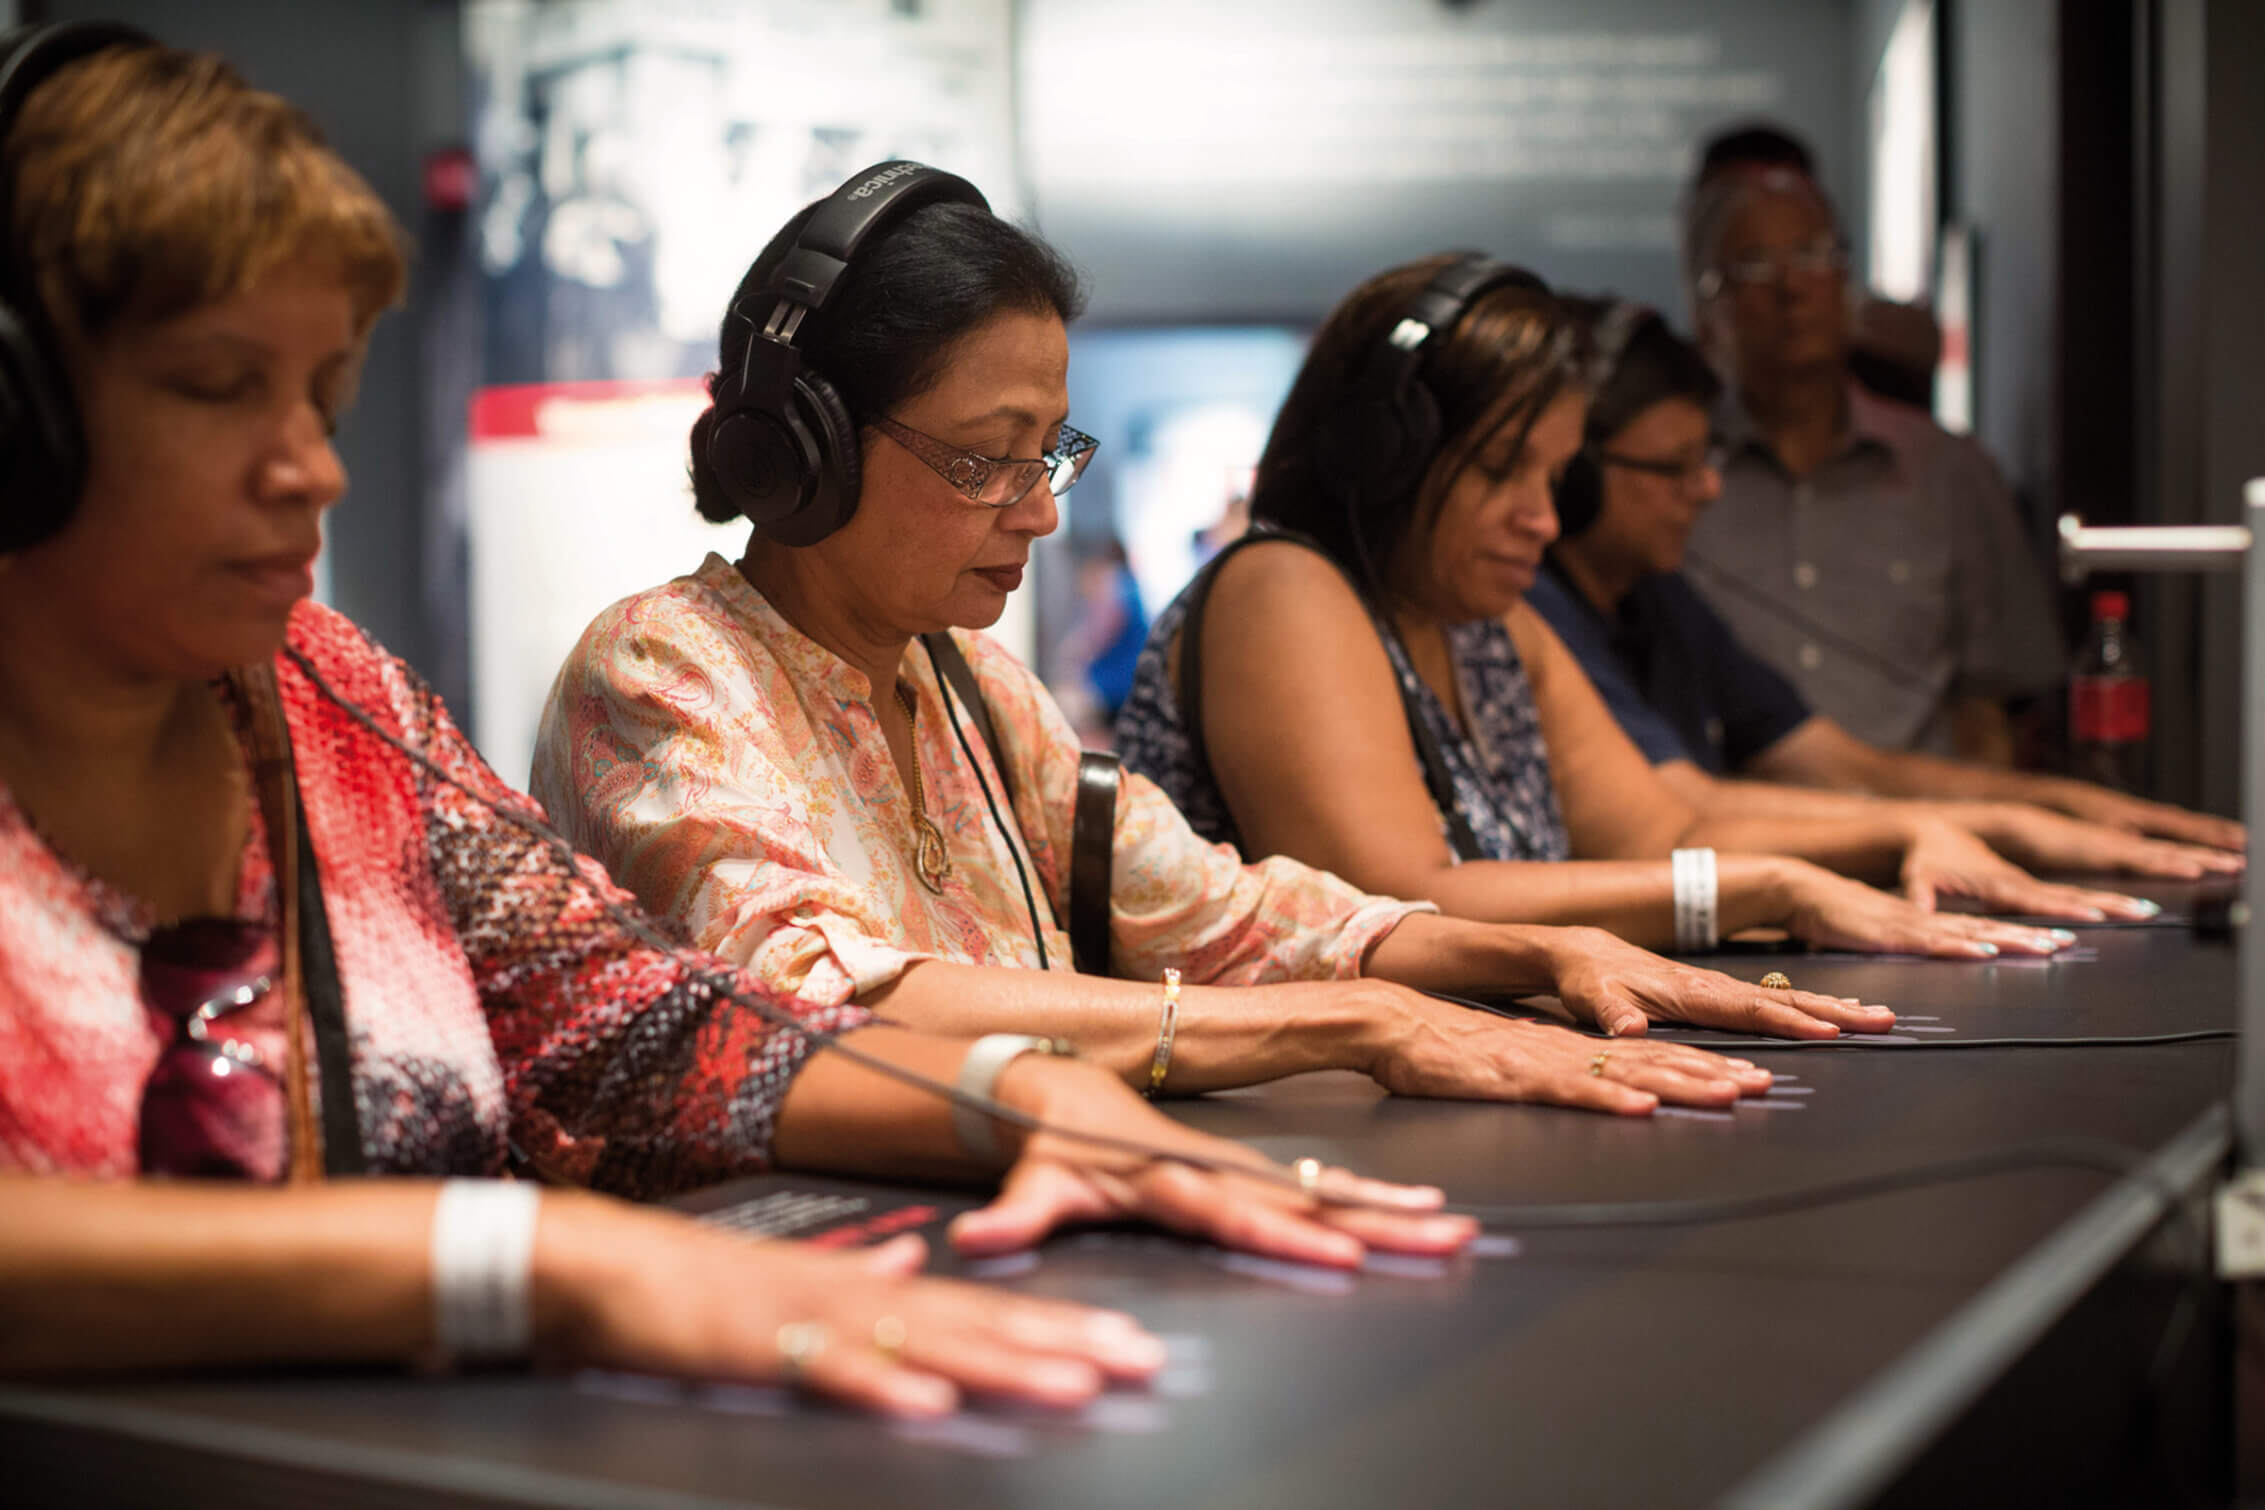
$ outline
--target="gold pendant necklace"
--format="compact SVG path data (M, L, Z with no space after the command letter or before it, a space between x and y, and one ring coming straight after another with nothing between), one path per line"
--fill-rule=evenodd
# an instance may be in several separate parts
M928 815L921 773L917 737L917 709L915 700L900 681L895 688L898 699L907 715L911 745L910 769L913 806L912 816L916 839L915 865L920 881L933 893L941 895L944 881L951 876L951 862L942 832Z

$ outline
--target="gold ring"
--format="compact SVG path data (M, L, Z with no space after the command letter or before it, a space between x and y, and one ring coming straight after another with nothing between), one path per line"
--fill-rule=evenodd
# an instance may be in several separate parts
M908 1335L906 1325L900 1318L890 1315L876 1319L872 1331L872 1342L875 1349L892 1365L900 1364L902 1352Z
M1589 1065L1588 1073L1594 1077L1602 1077L1610 1056L1609 1051L1598 1051L1592 1058Z
M1787 975L1778 971L1773 971L1764 975L1759 982L1760 987L1764 989L1792 990L1792 983Z
M1323 1164L1317 1159L1309 1157L1299 1159L1292 1165L1301 1193L1310 1199L1315 1196L1323 1170Z
M782 1381L791 1386L801 1384L811 1362L831 1343L831 1331L821 1323L810 1321L784 1323L778 1330L775 1342L779 1350Z

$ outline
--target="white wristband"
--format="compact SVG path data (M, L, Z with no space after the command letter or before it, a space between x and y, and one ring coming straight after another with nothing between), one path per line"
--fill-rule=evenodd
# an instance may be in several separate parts
M541 1189L533 1183L492 1180L451 1180L443 1183L433 1210L430 1243L435 1334L438 1348L449 1357L471 1359L514 1358L527 1352L531 1335L530 1295L533 1251Z
M1710 848L1678 849L1671 854L1674 906L1675 950L1685 953L1711 951L1719 943L1716 851Z
M956 1078L956 1089L966 1096L989 1102L1007 1064L1024 1053L1071 1055L1074 1051L1067 1041L1044 1037L996 1032L976 1039L966 1054ZM994 1119L984 1111L957 1100L952 1106L953 1128L964 1150L981 1163L1004 1165L1007 1160L1007 1149L999 1139Z

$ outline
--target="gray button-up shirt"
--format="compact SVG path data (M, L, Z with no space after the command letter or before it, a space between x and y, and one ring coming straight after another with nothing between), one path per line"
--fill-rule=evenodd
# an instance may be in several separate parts
M1849 431L1829 458L1803 479L1786 471L1733 394L1717 418L1723 449L1722 496L1701 514L1691 541L1686 572L1747 646L1780 669L1815 707L1861 739L1884 747L1950 751L1952 699L1962 696L1997 698L2045 691L2064 675L2064 654L2041 570L2023 538L2012 497L1981 448L1942 429L1919 410L1851 388Z

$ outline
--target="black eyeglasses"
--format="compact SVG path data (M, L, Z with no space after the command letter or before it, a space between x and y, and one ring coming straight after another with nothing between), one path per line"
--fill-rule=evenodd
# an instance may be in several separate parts
M172 1021L174 1032L144 1086L140 1110L139 1159L144 1174L278 1181L286 1171L288 1146L285 1085L281 1076L250 1043L224 1036L223 1020L266 999L282 975L275 933L259 924L210 917L185 920L153 931L140 950L140 986L143 1003Z
M1711 299L1726 290L1781 286L1793 272L1807 276L1844 275L1850 266L1849 252L1836 235L1818 237L1807 245L1775 252L1754 251L1702 272L1697 281L1697 291L1702 299Z
M872 421L873 427L913 454L969 501L999 510L1014 505L1044 477L1055 498L1068 492L1085 470L1099 442L1064 423L1054 447L1036 458L993 458L962 450L883 416Z
M1679 458L1643 458L1607 451L1594 452L1598 464L1677 481L1688 487L1698 482L1708 470L1719 468L1720 456L1711 450L1695 457Z

